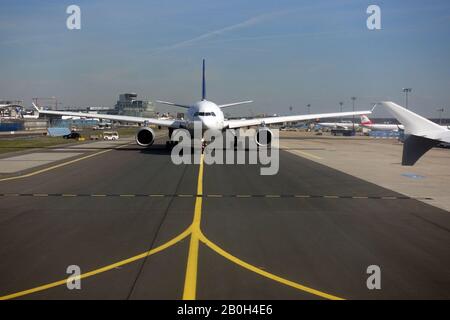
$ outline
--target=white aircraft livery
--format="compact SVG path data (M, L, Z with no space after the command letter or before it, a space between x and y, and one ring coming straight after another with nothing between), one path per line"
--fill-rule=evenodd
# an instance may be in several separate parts
M337 129L344 129L346 130L351 129L354 127L355 129L359 128L360 125L358 123L354 123L350 121L346 122L347 121L344 121L340 122L320 122L317 124L321 126L321 127Z
M404 130L404 126L400 124L376 124L371 121L367 115L362 115L361 118L361 126L372 130L383 131L395 131Z
M450 130L431 121L415 113L392 102L388 101L389 102L381 102L397 119L400 122L404 125L405 135L406 136L403 147L402 164L408 166L414 165L427 151L441 143L450 143Z
M202 81L202 100L191 105L181 104L164 101L156 101L160 103L187 109L186 119L181 120L175 119L160 119L118 115L96 114L80 112L74 112L43 110L39 109L33 102L34 106L39 113L48 115L69 116L104 119L116 121L139 123L144 126L136 132L136 143L142 146L149 146L153 144L155 136L154 131L146 125L154 125L169 128L169 137L170 139L175 129L184 129L193 130L195 122L200 122L203 131L210 129L222 131L230 129L253 126L259 127L254 138L259 145L264 145L258 139L260 130L264 130L271 135L271 131L264 126L271 124L300 121L321 118L343 117L356 115L371 114L371 111L364 111L298 115L232 120L225 119L222 109L225 108L243 104L251 103L253 101L246 101L223 104L217 104L206 99L205 62L203 58ZM266 141L271 141L271 137L269 136Z

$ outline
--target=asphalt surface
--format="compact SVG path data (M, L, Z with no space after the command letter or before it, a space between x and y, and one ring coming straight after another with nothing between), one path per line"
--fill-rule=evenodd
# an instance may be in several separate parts
M450 213L425 204L303 158L281 151L279 173L274 176L261 176L258 165L204 165L200 229L209 242L200 241L197 260L196 299L322 299L328 296L347 299L450 299ZM132 261L125 260L163 245L189 228L193 220L197 196L199 165L173 165L168 152L160 144L147 149L131 145L21 179L0 182L0 296L21 299L182 299L185 287L187 261L191 256L189 234L162 251L144 255ZM81 280L81 290L68 290L64 284L54 285L31 292L25 291L68 278L66 268L70 265L79 265L83 274L96 270L95 274ZM381 290L369 290L366 285L368 265L378 265L381 269ZM117 262L124 262L106 270L102 268Z

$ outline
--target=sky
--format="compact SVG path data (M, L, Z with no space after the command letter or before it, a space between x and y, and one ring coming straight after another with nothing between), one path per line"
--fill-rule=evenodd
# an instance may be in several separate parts
M450 117L450 0L415 1L368 1L344 0L340 1L258 0L195 0L123 1L1 0L0 5L0 99L22 99L29 106L33 97L57 97L62 106L113 106L120 93L135 92L141 97L151 100L166 100L186 104L199 100L201 96L201 59L207 60L207 98L220 104L249 99L255 100L251 105L234 107L227 110L234 115L269 113L284 114L305 114L309 103L313 113L339 111L339 101L344 102L344 111L352 109L350 97L356 96L356 109L369 109L374 101L392 100L404 106L405 99L402 87L413 88L409 98L409 108L427 117L438 117L437 108L445 108L444 117ZM73 3L81 8L81 30L68 30L66 8ZM366 8L373 3L381 8L381 30L368 30ZM388 115L382 110L375 110L375 117ZM167 107L157 106L162 111Z

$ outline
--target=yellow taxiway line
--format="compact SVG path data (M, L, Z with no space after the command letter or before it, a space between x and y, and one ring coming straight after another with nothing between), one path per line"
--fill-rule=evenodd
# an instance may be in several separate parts
M65 162L45 168L25 174L11 177L4 178L0 179L0 182L5 181L15 180L29 177L33 176L52 170L65 166L81 161L87 159L109 152L113 150L121 148L130 144L131 143L126 143L112 149L104 150L91 154L78 158Z
M197 273L198 263L199 239L201 235L201 227L200 229L201 221L202 200L203 190L203 176L204 156L202 153L200 160L200 164L198 177L197 190L197 196L195 204L194 219L193 217L191 236L186 271L183 295L183 300L194 300L196 296Z
M227 252L211 241L205 236L201 233L200 240L211 249L223 257L236 264L248 270L267 278L272 280L294 288L311 294L317 296L327 299L332 300L344 300L344 299L321 291L308 287L286 279L263 270L252 265L238 258Z
M198 175L197 192L193 220L191 225L183 232L169 241L155 248L129 258L91 271L80 275L77 279L84 279L99 274L153 255L171 247L190 235L190 242L183 294L183 300L192 300L196 299L198 265L199 243L202 242L209 248L223 257L239 266L269 279L307 293L327 299L336 300L344 300L341 298L300 284L281 277L256 267L230 254L210 240L201 232L201 223L203 192L203 176L204 168L203 155L202 153ZM0 300L7 300L64 285L73 278L69 278L3 296L0 296ZM77 159L33 173L33 175L88 158L103 153L113 150L111 149ZM16 179L26 176L12 177ZM76 196L74 195L66 194L63 196Z
M77 279L82 279L86 278L111 270L147 257L153 255L166 249L174 245L182 240L188 236L191 232L191 227L188 227L185 231L180 234L169 241L155 248L142 253L132 257L91 271L80 275ZM11 294L0 297L0 300L7 300L31 294L37 292L42 291L59 286L64 285L71 279L74 278L69 278L47 284L30 289L21 291Z
M312 158L317 160L321 160L324 158L315 155L311 153L303 151L295 150L294 152L300 155L304 155L302 156Z

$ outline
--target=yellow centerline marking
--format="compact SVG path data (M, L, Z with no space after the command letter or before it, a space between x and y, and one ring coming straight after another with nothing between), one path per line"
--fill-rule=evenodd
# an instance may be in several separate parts
M197 195L195 203L194 216L192 224L191 236L186 271L183 295L183 300L194 300L196 297L197 274L198 264L199 238L201 234L201 228L200 230L201 220L201 216L203 188L203 180L204 156L202 153L200 160L200 164L198 177L197 190Z
M308 152L296 150L295 152L300 154L301 155L312 158L319 160L321 160L324 158L315 155Z
M83 279L111 270L147 257L167 249L172 246L181 241L190 235L190 241L183 295L183 300L192 300L196 298L196 291L198 267L198 261L199 245L200 241L204 243L209 248L230 261L250 271L277 282L294 288L323 298L335 300L343 300L342 298L311 288L283 278L252 265L230 254L208 239L201 231L201 217L202 213L204 158L203 153L201 156L198 176L197 193L194 212L193 222L185 231L169 241L155 248L132 257L91 271L80 275L76 278ZM65 279L0 297L0 300L7 300L27 295L59 286L64 285L73 277ZM19 177L11 177L16 179L36 174L78 161L103 153L114 150L110 149L65 163ZM71 194L64 194L61 196L72 197L77 195ZM237 195L237 197L250 197L250 195ZM310 197L305 195L297 195L294 197ZM277 195L268 195L268 197L277 197ZM160 197L165 195L148 195ZM91 196L106 196L97 194ZM119 195L122 196L135 196L133 195ZM210 195L213 197L222 195Z
M224 250L211 241L205 236L202 233L199 239L211 249L220 255L234 263L242 267L251 271L267 278L286 285L308 293L327 299L334 300L344 300L344 299L309 287L305 286L278 276L263 270L237 258Z
M196 289L198 270L198 261L199 243L200 241L207 245L208 247L220 255L234 263L246 269L272 280L294 288L323 298L334 300L342 300L344 299L315 289L314 289L280 277L256 267L230 254L208 239L201 231L201 224L203 185L203 174L204 170L203 153L200 160L197 190L198 197L196 199L194 216L192 224L190 244L186 272L183 296L183 300L192 300L196 299ZM237 195L237 197L249 197L249 195Z
M97 269L91 271L80 275L78 279L83 279L117 268L136 261L155 254L164 250L174 245L182 240L188 236L191 232L191 227L188 227L185 231L169 241L155 248L132 257ZM37 292L42 291L66 284L69 279L64 279L58 281L26 290L3 296L0 297L0 300L7 300L31 294Z

